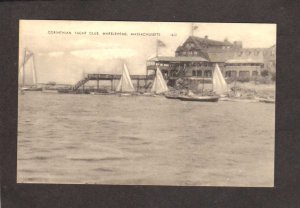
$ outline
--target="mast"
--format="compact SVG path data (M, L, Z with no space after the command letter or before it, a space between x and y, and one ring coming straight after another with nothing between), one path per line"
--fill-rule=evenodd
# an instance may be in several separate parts
M156 57L158 57L158 38L156 38Z
M212 82L212 93L214 89L214 73L215 67L212 71L212 78L211 76ZM215 66L216 68L216 63Z
M26 53L26 48L24 48L24 53L23 66L23 75L22 79L23 77L22 81L22 85L24 88L25 84L25 67Z
M207 67L201 67L204 68L204 70L202 70L203 74L202 72L202 96L204 93L204 87L205 75L205 68ZM205 65L204 65L204 64L203 62L202 66L205 66L206 66L207 63L205 63Z
M32 58L33 68L34 77L33 75L34 81L34 85L37 85L37 81L38 83L37 78L37 73L36 69L35 64L34 54L32 54Z

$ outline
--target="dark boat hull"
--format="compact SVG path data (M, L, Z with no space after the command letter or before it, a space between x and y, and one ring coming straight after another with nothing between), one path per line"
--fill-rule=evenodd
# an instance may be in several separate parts
M260 99L259 102L267 103L274 104L275 102L275 100L269 99Z
M198 97L191 97L185 96L181 96L177 98L183 101L190 101L205 102L218 102L219 98L220 97L214 96L206 96L200 97L202 96Z
M22 88L21 91L42 91L43 89L39 87L35 88Z
M179 97L177 96L170 96L166 95L164 96L168 99L179 99Z

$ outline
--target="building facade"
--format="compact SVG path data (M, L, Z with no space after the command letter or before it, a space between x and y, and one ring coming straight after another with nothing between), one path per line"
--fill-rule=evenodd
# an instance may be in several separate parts
M269 48L243 48L242 42L238 41L231 42L226 39L223 41L210 40L206 35L204 38L190 36L182 45L177 47L174 57L156 57L147 61L147 72L156 69L156 66L159 66L163 73L166 79L175 79L181 77L181 78L192 79L210 78L215 65L218 64L225 78L235 77L248 78L259 76L262 70L275 71L276 63L276 47L275 45Z

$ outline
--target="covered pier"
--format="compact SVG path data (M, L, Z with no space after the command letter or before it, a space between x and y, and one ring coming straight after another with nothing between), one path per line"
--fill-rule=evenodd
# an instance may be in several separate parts
M121 74L87 74L84 78L79 81L73 86L73 90L75 91L79 89L81 86L84 90L84 85L89 81L97 81L97 88L99 91L99 83L101 80L104 81L110 81L111 83L111 90L113 90L113 84L114 80L120 80L121 76ZM146 84L148 80L151 80L155 77L152 75L130 75L131 80L136 80L137 82L137 89L139 89L141 80L145 81Z

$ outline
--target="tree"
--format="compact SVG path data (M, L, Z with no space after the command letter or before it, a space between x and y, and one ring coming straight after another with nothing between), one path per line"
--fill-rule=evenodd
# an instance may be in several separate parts
M263 77L267 77L269 75L269 71L268 70L265 70L261 71L261 76Z

